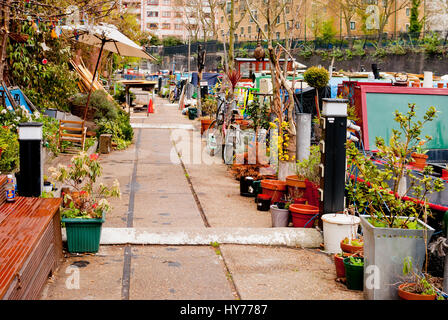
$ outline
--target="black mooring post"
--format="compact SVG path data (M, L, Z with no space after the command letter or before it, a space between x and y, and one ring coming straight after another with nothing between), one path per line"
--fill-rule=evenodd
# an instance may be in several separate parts
M321 122L322 120L323 131L322 140L320 141L321 159L320 171L322 179L319 191L323 205L323 214L336 213L343 211L345 208L345 189L346 167L346 151L347 129L347 106L348 100L344 99L323 99L323 108Z
M20 171L17 182L18 195L26 197L40 197L42 192L43 178L42 143L42 123L36 122L19 123L19 147L20 167Z

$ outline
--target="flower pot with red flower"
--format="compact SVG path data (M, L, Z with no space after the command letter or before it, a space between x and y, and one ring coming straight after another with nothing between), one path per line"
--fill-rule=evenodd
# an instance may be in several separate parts
M97 180L102 174L102 170L97 153L89 156L85 151L71 158L71 165L68 166L60 165L56 168L49 168L54 180L70 187L72 191L64 194L64 202L66 205L61 210L62 221L65 225L67 236L67 243L68 251L72 253L82 253L87 252L94 253L98 251L99 247L102 225L104 223L105 214L112 208L106 198L115 197L120 197L119 183L116 179L111 187L101 184L97 184Z

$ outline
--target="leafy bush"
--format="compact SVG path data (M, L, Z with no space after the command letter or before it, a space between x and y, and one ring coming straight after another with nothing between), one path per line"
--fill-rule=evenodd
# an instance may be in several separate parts
M321 162L321 155L320 151L319 146L315 145L310 147L310 156L300 161L297 161L296 170L296 174L301 178L305 178L314 183L319 183L320 179L319 166Z
M335 58L338 61L340 61L344 60L345 56L344 52L342 50L338 49L334 49L331 54L331 56Z
M18 167L19 163L19 150L18 135L12 130L7 127L0 126L0 147L2 150L0 157L0 172L4 173L8 173L14 171Z
M325 68L321 67L317 67L313 66L308 69L304 74L304 79L307 83L310 86L316 88L322 88L326 86L329 80L329 73Z
M10 78L15 85L19 86L33 103L40 109L56 108L57 110L69 111L68 98L78 91L76 74L70 70L69 64L72 54L69 43L62 38L52 39L49 30L49 25L45 23L40 24L39 28L41 32L37 33L28 22L24 22L20 27L20 32L29 36L28 40L24 43L20 43L11 41L7 47L7 55ZM42 43L46 43L51 50L45 51L41 45ZM44 58L49 62L45 64L42 62Z
M432 33L432 35L430 36L426 36L424 39L424 47L425 53L431 56L438 55L442 53L443 52L441 46L441 41L438 36L437 33Z
M108 120L116 120L118 117L118 112L120 109L116 102L108 100L107 94L102 90L97 90L92 93L89 103L89 107L95 109L95 119L105 118ZM75 95L72 103L75 105L85 106L87 102L87 94L79 94Z
M116 101L121 104L125 103L126 101L126 91L124 86L123 85L119 85L117 88L117 91L115 95L113 96ZM130 103L133 104L131 103L135 100L135 96L136 97L134 93L130 91L129 93L130 99Z
M117 149L120 150L127 148L132 141L134 134L133 130L130 124L129 117L124 111L120 110L118 117L115 121L110 121L104 118L103 118L96 122L98 126L97 134L98 138L101 134L112 134L112 141L117 144Z

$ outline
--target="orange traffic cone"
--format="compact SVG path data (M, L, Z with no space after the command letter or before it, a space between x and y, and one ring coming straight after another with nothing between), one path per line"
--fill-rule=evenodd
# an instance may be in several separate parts
M148 105L148 114L150 113L154 113L153 105L153 101L152 98L151 98Z

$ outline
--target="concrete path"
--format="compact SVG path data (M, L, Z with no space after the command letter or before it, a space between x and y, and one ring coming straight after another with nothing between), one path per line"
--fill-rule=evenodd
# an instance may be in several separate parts
M122 200L112 200L113 210L107 215L102 240L110 245L102 245L97 255L67 255L63 264L46 286L41 299L269 299L361 299L362 293L347 290L344 286L336 282L334 265L330 257L314 249L302 249L294 247L317 247L322 240L317 230L271 229L270 213L257 211L253 198L244 198L239 195L239 184L227 171L227 167L220 162L210 165L206 155L197 154L197 148L201 149L201 141L197 137L198 122L189 120L173 105L157 97L154 114L133 114L131 119L135 134L135 143L126 150L100 156L104 171L103 181L110 182L118 178L123 192ZM289 245L291 248L256 245L252 244Z

